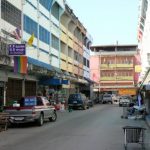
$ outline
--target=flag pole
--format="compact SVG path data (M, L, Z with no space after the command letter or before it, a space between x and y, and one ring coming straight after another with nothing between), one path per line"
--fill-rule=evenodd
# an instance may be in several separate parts
M24 25L23 27L24 22L23 11L24 0L21 0L21 43L23 43L23 29Z
M23 9L23 7L25 3L24 2L26 1L22 0L21 1L21 45L23 42L23 34L24 22ZM23 74L22 87L22 96L25 96L25 74ZM26 52L25 51L25 53L26 53Z

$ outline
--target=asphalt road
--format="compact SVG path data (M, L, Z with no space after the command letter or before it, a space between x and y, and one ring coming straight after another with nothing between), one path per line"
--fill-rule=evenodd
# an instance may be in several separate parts
M58 112L58 120L53 123L47 121L42 127L38 127L33 124L31 124L20 126L14 128L10 128L6 131L0 133L0 150L123 150L124 139L124 135L122 127L128 125L136 125L145 126L145 122L137 120L121 119L122 109L115 105L109 105L97 105L87 110L76 110L72 112L64 111L66 112ZM140 150L140 145L137 144L129 146L129 150Z

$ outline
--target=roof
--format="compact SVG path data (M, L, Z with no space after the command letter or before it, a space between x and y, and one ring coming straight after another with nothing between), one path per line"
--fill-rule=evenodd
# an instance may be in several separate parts
M117 47L118 48L137 48L137 45L133 44L127 45L118 45L114 44L116 45L102 45L92 46L90 47L92 51L97 50L105 50L103 51L107 50L114 49Z

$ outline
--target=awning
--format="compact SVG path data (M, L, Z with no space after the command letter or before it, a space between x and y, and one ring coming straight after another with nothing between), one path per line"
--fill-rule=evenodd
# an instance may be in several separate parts
M39 84L44 85L56 85L69 84L69 81L67 80L56 78L51 78L47 79L43 80L45 79L43 79L39 81Z
M86 80L90 83L94 83L96 82L88 78L85 78L85 80Z
M64 75L69 76L70 76L70 73L66 71L63 71Z
M33 64L33 65L45 68L51 71L53 71L53 69L51 65L40 61L36 59L29 57L28 58L28 63Z
M60 68L54 67L53 65L53 70L57 73L62 75L63 73Z

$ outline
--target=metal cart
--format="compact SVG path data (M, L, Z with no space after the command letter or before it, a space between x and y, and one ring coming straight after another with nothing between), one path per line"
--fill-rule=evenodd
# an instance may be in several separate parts
M142 148L142 150L145 150L144 138L145 132L146 129L142 127L132 126L127 126L123 127L125 137L124 135L124 146L125 150L127 150L127 147L128 143L134 143L141 144Z

